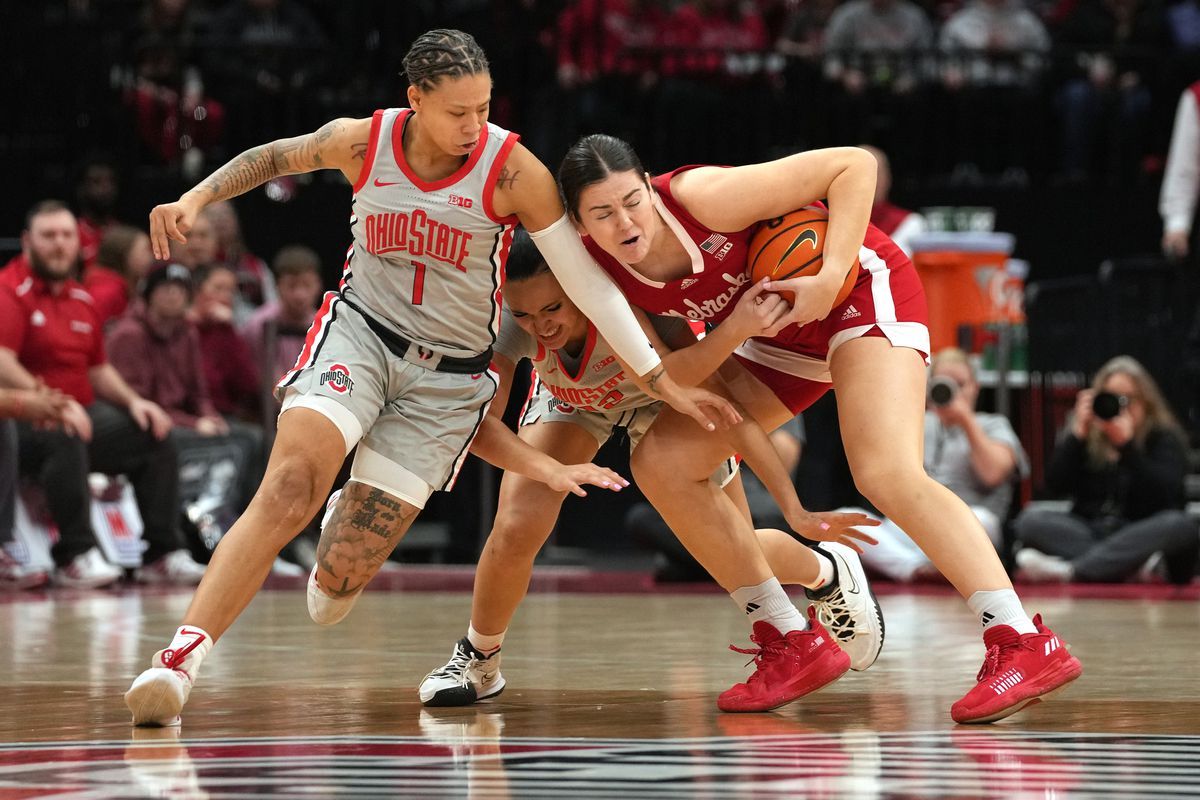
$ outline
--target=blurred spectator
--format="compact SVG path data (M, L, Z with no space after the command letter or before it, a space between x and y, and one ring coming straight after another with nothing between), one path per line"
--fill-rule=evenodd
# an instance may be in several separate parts
M18 485L18 435L14 420L18 419L38 425L49 425L61 423L68 399L62 392L39 385L31 390L0 388L0 589L32 589L45 585L49 580L49 575L43 571L29 568L17 562L4 548L12 541L15 522L15 504Z
M1072 422L1053 455L1046 474L1047 489L1072 501L1071 512L1027 508L1015 521L1016 535L1023 547L1017 554L1018 576L1036 582L1113 582L1132 577L1155 553L1161 553L1168 578L1174 583L1187 584L1195 573L1200 540L1196 522L1184 514L1184 481L1187 470L1186 438L1155 382L1138 361L1128 356L1118 356L1101 367L1091 387L1078 393Z
M1179 98L1160 195L1159 209L1163 222L1162 251L1171 260L1180 260L1189 256L1192 230L1200 187L1200 80L1184 90Z
M137 297L138 287L153 263L149 237L145 232L129 226L115 225L108 229L101 241L96 265L85 270L83 283L95 302L98 315L105 321L120 317Z
M302 107L308 103L297 98L307 97L324 70L327 42L320 26L303 5L293 0L233 0L212 17L207 50L208 60L205 70L214 82L215 92L228 104L232 147L236 152L261 137L259 132L269 128L300 129L312 121L301 117Z
M775 44L776 50L786 56L818 64L825 54L825 39L828 23L838 7L838 0L812 0L796 4L785 19Z
M710 580L708 574L684 547L659 514L649 503L641 502L630 508L625 517L625 527L632 537L658 553L660 562L655 577L659 582L700 581ZM741 481L755 528L774 528L787 532L790 528L768 490L743 462L740 472ZM801 417L797 416L771 433L770 439L788 473L794 475L804 443L804 429Z
M1059 45L1073 56L1074 70L1061 89L1057 98L1062 118L1062 178L1079 182L1095 171L1105 170L1113 177L1130 177L1141 165L1148 136L1152 95L1151 77L1167 41L1162 5L1156 0L1081 0L1055 33Z
M275 257L273 267L278 289L278 299L265 305L253 314L242 330L242 335L251 348L264 383L273 383L294 366L304 345L308 329L316 314L322 287L319 256L312 249L302 245L290 245L281 249Z
M1200 3L1195 0L1180 0L1182 1L1169 4L1165 12L1165 17L1172 42L1180 51L1194 51L1200 49Z
M179 169L186 178L194 177L201 172L209 153L219 152L224 137L226 115L224 105L207 95L199 70L183 61L185 54L167 37L160 34L147 34L136 43L134 74L124 93L123 102L132 112L136 134L143 149L153 161Z
M879 143L907 170L916 168L919 137L894 132L920 129L928 124L925 78L929 68L928 61L933 42L933 28L924 11L910 0L849 0L834 12L825 33L825 78L833 84L828 111L830 118L829 144L838 144L867 140Z
M144 524L145 566L136 571L139 581L197 583L203 571L187 554L177 522L178 511L176 450L167 438L172 422L161 407L135 393L106 359L100 325L90 297L70 275L78 259L79 239L75 216L59 201L43 201L31 209L21 241L33 273L17 288L0 287L0 382L12 388L33 389L41 382L70 396L63 414L63 430L48 430L19 422L20 471L39 481L60 536L52 549L60 584L92 588L114 582L123 574L100 555L90 520L89 471L130 476Z
M123 318L108 336L108 347L112 363L135 391L159 404L170 416L175 426L172 432L182 463L207 468L216 460L208 454L225 450L219 458L228 458L236 467L238 490L232 494L235 507L228 510L236 516L249 501L251 491L261 478L261 432L249 425L231 426L220 414L209 398L198 331L188 318L193 279L186 267L176 264L159 266L148 275L143 288L144 305Z
M982 525L993 545L1000 550L1003 539L1003 525L1012 503L1014 475L1028 475L1027 457L1008 419L1002 415L975 411L980 386L966 354L957 348L947 348L937 353L932 361L929 399L925 416L924 447L925 468L928 474L967 503ZM906 582L940 579L940 574L917 544L892 520L876 517L882 524L866 531L878 540L878 545L864 548L863 563L893 580ZM858 509L840 509L844 511L862 511Z
M76 184L76 201L79 212L78 219L81 264L88 266L94 263L98 253L100 241L107 228L118 223L116 211L120 188L119 172L115 163L104 157L94 157L84 161L80 168Z
M236 295L236 280L229 266L217 263L193 272L193 284L196 293L192 310L192 317L199 331L205 378L213 404L222 415L254 421L261 420L259 374L249 348L233 325L233 306Z
M1030 126L1037 121L1040 78L1046 67L1045 55L1050 49L1050 36L1039 19L1018 0L975 0L950 16L940 31L939 46L943 56L942 83L950 97L955 118L951 127L957 148L955 169L960 180L973 180L983 172L1002 175L1004 181L1019 184L1028 183L1029 156L1025 142L1030 138Z
M878 169L874 204L872 208L870 222L885 233L908 255L912 256L912 239L929 229L924 217L919 213L902 208L890 202L889 197L892 184L892 176L889 158L883 151L870 145L861 145L875 156Z
M273 276L265 261L250 251L244 241L236 208L229 200L207 205L203 213L213 226L217 243L216 259L232 267L237 280L238 290L234 305L235 318L239 323L244 322L254 310L277 299L277 290Z

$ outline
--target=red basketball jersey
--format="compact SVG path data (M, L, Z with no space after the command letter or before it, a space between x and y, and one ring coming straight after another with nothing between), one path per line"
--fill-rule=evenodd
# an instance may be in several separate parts
M748 245L760 222L737 232L717 232L699 223L672 195L670 184L675 175L700 165L690 165L655 177L650 181L660 198L662 216L692 258L692 273L674 281L662 282L649 279L604 251L588 237L583 237L590 253L620 287L631 304L653 314L677 316L706 323L719 323L731 313L737 299L749 282L747 271ZM892 268L908 263L908 259L889 237L877 228L869 224L863 246L874 252L882 264ZM783 331L779 345L784 346L795 338L796 331ZM860 269L859 282L869 279L867 269Z

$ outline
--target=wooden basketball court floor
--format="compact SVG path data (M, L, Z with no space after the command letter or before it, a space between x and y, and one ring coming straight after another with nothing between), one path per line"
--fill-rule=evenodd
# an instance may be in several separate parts
M773 713L732 715L716 711L715 694L746 676L745 657L725 649L729 643L747 646L745 625L726 597L713 591L540 592L529 596L505 643L503 668L509 688L496 700L461 709L422 709L415 692L422 675L443 663L467 624L470 592L370 589L344 623L326 630L309 622L299 581L261 594L206 661L179 729L131 729L120 695L174 628L191 593L138 590L6 595L0 612L0 798L251 797L590 798L949 798L1200 797L1200 608L1194 591L1176 598L1160 588L1157 599L1108 599L1063 593L1026 597L1082 658L1086 673L1066 693L993 726L955 726L948 706L969 687L984 655L976 625L949 589L881 594L887 625L887 641L878 664Z

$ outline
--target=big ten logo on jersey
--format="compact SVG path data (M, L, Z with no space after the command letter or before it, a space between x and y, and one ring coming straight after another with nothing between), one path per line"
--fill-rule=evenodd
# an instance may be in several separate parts
M448 197L447 205L456 206L468 209L472 207L473 201L471 198L453 194Z
M616 388L625 380L623 371L617 375L605 381L602 385L595 387L568 387L546 384L551 394L563 403L568 403L584 410L604 410L614 408L624 397L624 393Z
M402 251L413 257L424 257L451 265L463 272L467 271L464 262L468 257L472 234L441 222L431 217L422 209L416 209L410 213L398 212L371 214L366 217L364 227L367 251L376 256Z
M342 364L336 362L320 374L319 385L326 386L331 390L339 394L352 394L354 382L351 377L349 368Z
M616 361L615 355L609 355L609 356L592 365L592 371L599 372Z

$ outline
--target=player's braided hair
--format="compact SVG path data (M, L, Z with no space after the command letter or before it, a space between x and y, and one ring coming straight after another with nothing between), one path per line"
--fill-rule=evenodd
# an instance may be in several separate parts
M403 60L403 71L411 84L424 91L432 90L443 77L456 78L490 72L488 61L483 50L470 34L455 29L435 29L422 34L413 43Z

